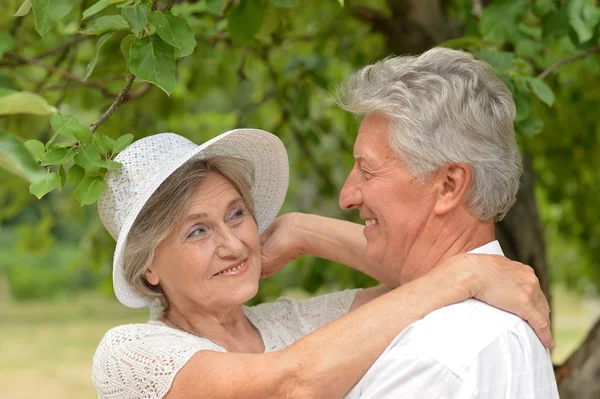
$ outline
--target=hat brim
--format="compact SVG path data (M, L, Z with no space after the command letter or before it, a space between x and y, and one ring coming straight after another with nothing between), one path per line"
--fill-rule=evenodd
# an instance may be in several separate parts
M139 308L149 305L150 299L140 295L133 290L125 280L123 275L124 253L129 232L138 215L148 200L166 179L178 169L192 159L206 159L218 156L224 156L242 158L251 162L254 167L254 185L252 191L259 234L263 232L272 222L276 217L284 201L287 192L289 180L289 167L287 153L283 144L276 136L263 130L255 129L236 129L222 134L199 146L171 164L158 176L154 180L152 185L134 204L123 223L117 240L113 262L113 284L115 295L122 304L132 308Z

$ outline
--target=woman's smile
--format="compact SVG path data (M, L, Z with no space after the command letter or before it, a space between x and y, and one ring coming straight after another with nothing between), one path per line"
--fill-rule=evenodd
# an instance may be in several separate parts
M227 267L214 275L212 277L235 277L245 275L249 268L247 258L240 263L236 265Z

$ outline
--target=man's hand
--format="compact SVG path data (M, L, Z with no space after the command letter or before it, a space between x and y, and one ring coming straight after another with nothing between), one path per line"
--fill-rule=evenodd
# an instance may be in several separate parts
M298 227L298 220L303 215L295 212L279 216L261 236L261 252L262 264L261 277L264 278L270 277L290 262L304 254L302 235Z
M541 289L539 282L532 268L519 262L512 261L502 256L494 255L470 254L462 254L448 259L444 263L450 265L455 262L461 265L464 274L459 273L459 280L461 285L466 284L472 297L509 312L517 315L529 323L545 346L550 349L554 346L550 329L550 307Z

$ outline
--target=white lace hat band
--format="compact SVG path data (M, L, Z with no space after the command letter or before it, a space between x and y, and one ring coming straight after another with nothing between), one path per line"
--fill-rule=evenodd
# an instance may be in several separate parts
M289 168L287 154L282 142L275 136L268 132L256 129L237 129L222 134L199 146L181 136L171 133L163 133L143 138L133 143L118 155L115 160L123 164L121 169L108 171L105 179L106 187L98 202L98 211L103 224L117 242L113 262L113 284L115 293L120 302L129 307L137 308L149 305L150 299L135 292L124 279L123 274L124 251L129 232L138 215L150 197L171 174L191 159L206 159L218 156L226 156L246 159L253 165L255 178L252 190L259 233L263 232L276 217L284 201L289 181Z

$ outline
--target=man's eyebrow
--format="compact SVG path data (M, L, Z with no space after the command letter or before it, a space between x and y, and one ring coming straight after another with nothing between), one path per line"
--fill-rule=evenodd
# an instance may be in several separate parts
M364 158L364 154L353 154L354 159L357 160L362 159Z

